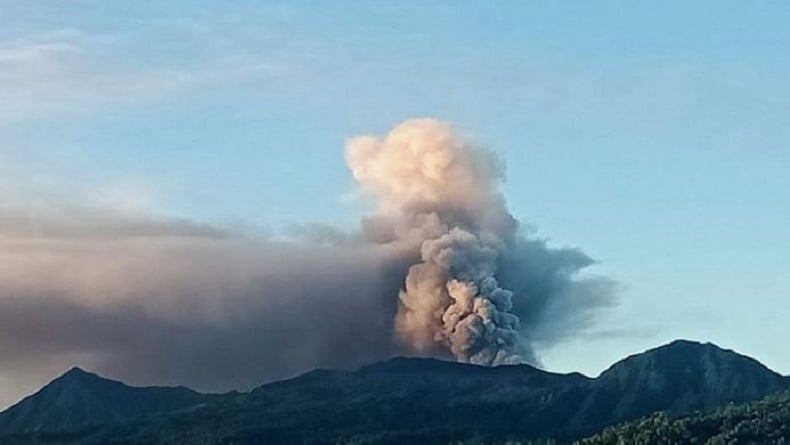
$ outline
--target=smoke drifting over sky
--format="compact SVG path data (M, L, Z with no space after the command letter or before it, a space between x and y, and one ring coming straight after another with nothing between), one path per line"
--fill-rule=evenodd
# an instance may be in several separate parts
M0 406L29 391L25 378L76 364L137 383L184 384L206 390L244 389L261 382L317 367L351 366L400 354L423 354L485 364L520 362L538 363L534 345L545 347L588 328L595 310L613 303L612 282L604 278L578 276L593 260L579 249L549 248L543 240L527 237L508 210L498 187L504 178L503 165L492 153L471 146L446 123L428 119L405 121L383 138L357 137L348 141L346 155L349 166L363 193L376 201L377 209L354 229L316 230L290 241L261 239L202 224L137 217L101 210L0 208L0 381L14 382L20 390L0 401Z

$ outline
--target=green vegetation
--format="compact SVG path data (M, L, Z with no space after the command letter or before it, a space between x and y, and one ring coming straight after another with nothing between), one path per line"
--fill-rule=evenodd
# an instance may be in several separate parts
M753 402L738 404L729 404L711 411L696 412L688 415L673 418L662 412L638 420L607 428L594 436L578 441L579 445L662 444L781 444L790 443L790 392L784 392Z

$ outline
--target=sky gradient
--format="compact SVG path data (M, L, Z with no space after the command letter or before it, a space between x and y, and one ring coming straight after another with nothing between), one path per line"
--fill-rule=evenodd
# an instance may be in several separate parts
M789 138L790 100L790 30L785 24L790 8L785 2L499 2L493 7L474 2L282 2L39 2L0 0L0 197L3 207L51 206L53 202L109 209L126 214L176 218L278 237L295 225L321 223L352 229L371 206L358 198L342 153L347 138L362 134L383 134L406 118L433 117L449 121L468 137L499 154L508 166L504 195L513 214L556 247L578 247L599 262L590 272L617 280L619 304L600 312L592 328L538 351L547 369L597 374L617 358L680 337L712 342L756 357L779 372L790 374L790 361L785 344L790 335L790 234ZM26 380L0 372L0 406L8 404L58 373L60 362Z

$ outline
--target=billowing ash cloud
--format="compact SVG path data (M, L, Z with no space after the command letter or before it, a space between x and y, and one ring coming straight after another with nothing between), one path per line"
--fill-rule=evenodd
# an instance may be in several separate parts
M380 214L370 222L390 224L393 241L412 243L419 252L419 262L410 267L400 294L400 304L396 321L397 333L418 351L448 350L460 361L482 364L520 363L526 346L519 336L519 319L513 312L513 292L501 287L497 279L498 264L502 254L513 246L517 228L514 218L506 210L504 200L496 188L503 175L493 154L472 147L455 133L447 123L425 119L404 122L382 139L361 136L348 142L347 159L356 180L379 200Z
M401 354L423 354L486 364L538 361L533 348L545 347L588 328L596 309L613 303L611 281L579 274L594 261L577 249L550 249L543 240L526 236L508 211L498 187L503 179L502 164L490 153L470 145L447 124L429 119L404 122L383 138L361 137L348 141L347 162L362 191L377 200L377 208L355 231L310 224L294 228L290 241L256 238L209 225L58 206L35 210L0 206L0 406L30 391L70 365L80 365L136 383L183 384L206 390L241 389L317 367L346 367Z
M517 221L507 210L504 198L498 188L504 177L503 166L493 153L475 147L458 135L448 123L430 119L405 121L383 138L359 137L348 141L347 160L355 178L364 190L376 198L379 206L378 212L364 223L369 240L410 246L419 255L409 269L399 296L400 301L395 323L398 336L416 351L427 354L451 354L459 361L490 365L537 361L530 340L547 320L542 319L552 312L558 327L566 315L560 312L583 314L590 305L606 304L612 284L605 280L576 281L576 272L593 263L590 258L577 250L551 250L539 241L529 241L520 233ZM577 306L555 312L574 297L584 297L573 302Z

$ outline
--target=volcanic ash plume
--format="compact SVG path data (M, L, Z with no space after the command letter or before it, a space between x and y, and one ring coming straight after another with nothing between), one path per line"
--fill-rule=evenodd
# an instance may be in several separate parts
M513 292L500 286L497 278L498 266L502 257L512 247L516 237L517 223L507 210L503 197L497 188L504 176L497 158L491 153L474 147L457 135L449 124L431 119L405 121L383 138L359 137L351 139L347 146L347 160L355 178L364 190L379 199L378 213L368 220L365 228L369 236L380 242L389 242L413 247L420 255L409 269L399 296L400 304L395 323L398 334L407 344L423 354L452 353L458 361L490 365L524 362L526 347L519 339L519 318L513 312Z
M43 378L76 363L122 379L151 384L186 384L209 392L248 389L266 379L276 379L315 368L352 367L402 354L406 348L426 356L455 357L460 361L487 364L523 362L539 364L533 349L549 347L590 329L598 309L614 305L614 281L582 272L596 262L578 248L556 248L519 230L498 189L503 177L501 165L491 153L472 147L444 123L433 120L406 121L384 138L362 137L348 141L347 160L362 190L378 200L379 207L358 229L308 225L295 229L293 239L272 239L204 223L125 213L35 194L0 174L0 381L21 382L1 389L0 406L41 385Z

